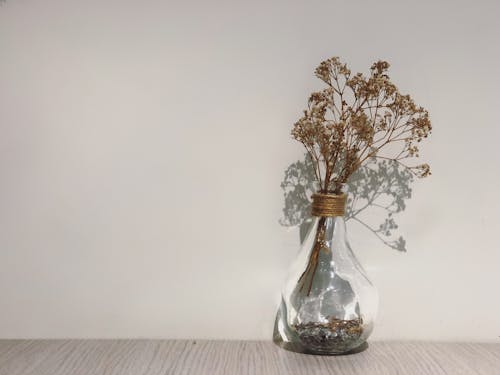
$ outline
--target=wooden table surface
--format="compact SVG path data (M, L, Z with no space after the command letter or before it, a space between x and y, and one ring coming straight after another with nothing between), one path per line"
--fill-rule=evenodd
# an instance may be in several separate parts
M145 340L0 340L0 375L34 374L38 375L83 374L158 375L162 374L217 375L221 374L240 375L250 374L267 375L283 374L289 375L344 374L385 374L419 375L432 374L500 374L500 344L462 343L386 342L372 342L365 351L356 354L340 356L316 356L289 352L281 349L271 342L243 341Z

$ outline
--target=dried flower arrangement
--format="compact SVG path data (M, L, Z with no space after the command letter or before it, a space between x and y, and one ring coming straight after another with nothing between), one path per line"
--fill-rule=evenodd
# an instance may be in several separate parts
M346 182L356 179L357 172L364 170L367 175L386 170L389 164L411 176L425 177L430 174L429 165L423 164L414 166L407 164L408 160L418 157L418 144L432 132L428 113L424 108L417 106L409 95L402 95L386 74L390 65L384 61L374 62L367 77L360 73L352 74L349 68L336 57L322 62L314 72L327 86L321 91L312 93L308 101L308 106L303 115L293 126L292 136L304 145L308 154L307 165L312 167L307 176L315 175L318 185L313 195L311 228L303 243L303 247L282 295L282 303L277 315L276 339L288 344L296 344L306 352L322 354L334 354L345 353L360 346L372 332L376 309L376 291L351 250L346 236L345 219L348 198L345 189ZM363 189L379 191L380 185L392 182L374 178Z
M314 165L314 170L322 193L341 193L341 187L360 166L369 159L384 159L398 162L418 177L426 177L431 173L428 164L409 166L403 160L419 156L417 144L431 133L431 125L428 113L424 108L417 106L409 95L402 95L387 74L389 64L384 61L375 62L371 67L369 78L360 73L354 74L337 56L321 62L314 73L328 86L321 91L312 93L309 98L308 107L301 118L293 125L292 136L304 145Z
M352 74L350 69L336 56L320 63L314 74L328 86L321 91L312 93L308 101L308 106L303 115L293 126L292 136L304 145L312 161L316 178L319 184L319 194L324 202L326 195L335 195L342 196L342 188L352 174L368 161L386 160L398 163L418 177L425 177L431 174L429 164L422 164L414 166L407 165L405 161L419 156L418 144L430 134L432 128L428 113L424 108L417 106L409 95L402 95L387 74L389 64L384 61L375 62L370 69L370 77L365 77L362 73ZM325 244L325 217L320 217L315 238L315 245L309 259L308 266L299 279L300 291L306 291L309 296L318 262L319 252L327 248ZM339 201L341 205L345 204L345 196Z

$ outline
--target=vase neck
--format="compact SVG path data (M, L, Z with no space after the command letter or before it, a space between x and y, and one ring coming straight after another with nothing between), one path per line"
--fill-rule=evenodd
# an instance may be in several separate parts
M317 193L312 196L313 200L311 214L318 217L343 217L345 214L345 209L346 205L347 197L346 193L337 194L323 193Z

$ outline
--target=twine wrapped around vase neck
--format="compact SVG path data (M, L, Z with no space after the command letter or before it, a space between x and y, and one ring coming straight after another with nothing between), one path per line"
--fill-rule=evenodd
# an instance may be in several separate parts
M339 194L330 194L316 193L312 195L313 202L312 203L312 216L325 217L344 216L347 197L347 194L343 193Z

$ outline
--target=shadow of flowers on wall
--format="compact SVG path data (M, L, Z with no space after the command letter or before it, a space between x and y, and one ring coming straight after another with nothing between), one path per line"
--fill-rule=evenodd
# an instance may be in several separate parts
M405 201L411 198L411 185L414 176L407 168L394 161L385 160L383 161L367 163L351 176L347 184L349 193L346 210L346 221L352 220L359 223L387 246L398 251L406 252L406 241L401 235L397 235L398 226L395 217L406 208ZM310 212L311 196L316 190L315 176L312 162L306 153L304 159L291 164L285 171L284 179L281 184L284 194L284 202L283 217L280 221L282 226L300 226L300 240L303 241L312 222ZM368 213L376 213L380 220L376 223L370 222Z

